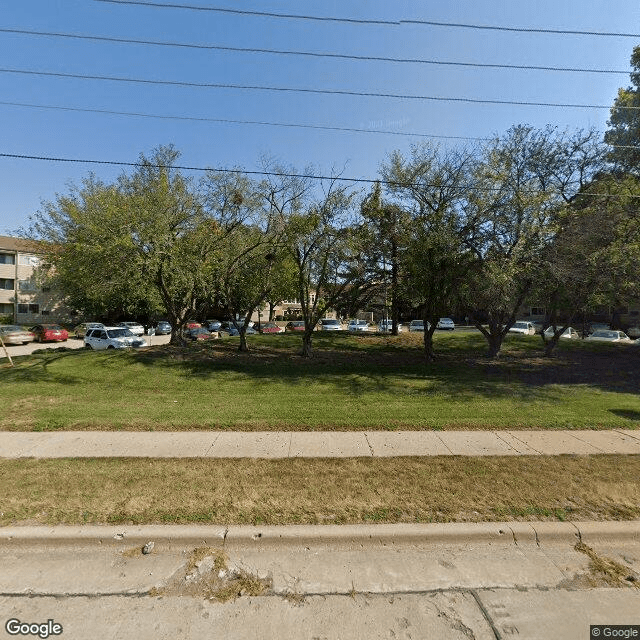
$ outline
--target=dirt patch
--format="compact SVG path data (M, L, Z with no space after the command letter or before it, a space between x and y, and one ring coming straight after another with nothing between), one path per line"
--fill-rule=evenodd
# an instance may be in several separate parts
M149 595L154 596L190 596L225 602L244 596L254 596L265 595L271 591L272 581L268 578L260 578L240 568L228 566L229 559L222 549L210 547L198 547L192 551L184 568L175 575L165 587L153 589Z
M640 577L632 570L609 558L601 556L592 548L580 541L574 546L575 550L586 555L589 559L589 565L590 575L583 577L592 583L588 586L631 587L640 588Z

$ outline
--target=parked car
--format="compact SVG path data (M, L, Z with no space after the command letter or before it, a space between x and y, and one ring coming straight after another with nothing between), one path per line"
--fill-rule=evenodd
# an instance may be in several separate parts
M209 332L206 328L202 327L196 327L191 329L186 329L183 333L184 338L188 340L197 341L201 341L206 340L213 339L217 337L217 332L216 334Z
M285 331L298 332L303 332L305 329L305 321L289 321L285 326Z
M594 323L590 323L587 330L589 335L597 331L602 330L610 330L611 328L610 324L606 323L598 322L592 322Z
M448 318L440 318L436 326L436 329L443 330L455 330L455 325L452 319Z
M384 333L388 333L392 331L392 327L393 323L391 319L384 319L379 322L378 327L378 331ZM402 326L399 322L397 326L398 330L398 333L402 332Z
M632 343L633 341L622 331L601 329L596 331L595 331L584 340L589 341L596 341L616 343Z
M629 337L633 339L635 339L640 338L640 325L634 325L636 326L629 327L627 331L626 332Z
M117 349L147 347L147 344L144 339L133 334L128 328L120 326L111 327L102 325L101 327L90 328L87 332L84 339L85 348L94 350Z
M166 335L171 334L172 330L171 324L167 321L158 321L154 328L155 334L158 335Z
M35 341L35 333L26 330L19 326L15 325L0 325L0 336L5 345L18 345L25 344Z
M80 323L73 328L73 333L76 338L84 338L88 330L92 328L97 328L105 326L101 323Z
M424 321L422 320L412 320L409 325L409 331L412 332L424 332Z
M515 333L525 335L535 335L536 331L535 327L532 322L526 321L516 321L513 326L509 328L509 333Z
M30 328L29 331L35 335L35 340L39 342L44 342L48 341L57 342L67 341L68 337L68 332L58 324L39 324Z
M264 334L279 333L283 333L285 328L280 327L275 323L269 322L261 325L259 331Z
M240 327L236 328L231 322L227 330L227 331L230 336L238 336ZM259 333L255 328L251 326L247 326L245 331L245 335L253 335Z
M337 319L325 318L321 320L321 331L342 331L342 323Z
M568 327L560 336L560 338L567 339L580 339L579 333L572 327ZM545 338L553 338L555 331L560 329L560 327L549 326L544 332Z
M348 326L348 330L352 332L365 332L369 331L369 325L367 321L354 319L349 321Z
M203 326L198 322L194 321L189 321L187 322L186 322L183 328L183 330L190 329L199 328Z
M232 321L222 321L220 327L217 331L222 334L226 334L230 336L235 336L239 335L239 328L241 328L244 322L240 321L237 321L237 328ZM253 321L247 327L244 335L249 335L258 334L257 330L253 328Z
M140 336L144 335L145 331L143 326L137 322L129 321L119 322L118 326L128 328L135 336Z
M210 319L212 320L206 320L204 324L205 328L206 328L210 331L217 331L219 330L221 326L221 322L219 320L215 319Z

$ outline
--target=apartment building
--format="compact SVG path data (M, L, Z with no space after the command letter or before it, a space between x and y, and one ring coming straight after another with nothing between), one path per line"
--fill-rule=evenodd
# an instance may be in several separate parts
M26 325L45 322L58 322L67 318L69 310L61 303L61 296L47 286L46 282L42 282L38 273L40 262L36 245L32 242L24 239L0 235L0 318L7 318L13 324Z

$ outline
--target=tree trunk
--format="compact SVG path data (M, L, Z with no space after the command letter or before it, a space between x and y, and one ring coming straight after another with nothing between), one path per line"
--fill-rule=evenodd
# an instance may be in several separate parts
M427 329L427 322L425 319L425 328L423 334L424 351L425 357L425 362L428 363L434 362L436 358L433 346L433 334L435 329L433 328L434 327Z
M488 352L487 354L490 359L494 359L499 357L500 352L503 339L502 331L498 334L490 332L487 337L488 345Z
M269 322L273 322L274 319L275 305L273 302L269 302Z
M240 330L239 334L240 340L238 351L241 352L247 352L249 351L248 346L246 340L245 328L244 327Z
M306 330L305 331L302 337L302 349L301 353L302 357L309 358L313 357L312 338L312 333Z

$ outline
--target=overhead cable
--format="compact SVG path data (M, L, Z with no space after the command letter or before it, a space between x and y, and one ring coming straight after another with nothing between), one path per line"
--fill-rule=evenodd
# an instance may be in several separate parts
M51 77L118 82L124 82L138 84L191 87L196 88L243 90L255 91L299 93L385 98L395 99L501 105L534 106L586 109L611 109L610 105L584 104L488 99L457 97L432 96L409 94L401 94L377 92L367 92L333 89L321 89L297 87L283 87L259 85L247 85L227 83L212 83L171 80L161 80L82 74L16 69L0 68L0 73L18 74ZM640 106L616 106L616 110L640 110Z
M100 114L154 119L218 123L225 124L249 125L307 129L340 132L370 133L375 134L436 139L482 141L491 141L492 137L449 135L421 133L408 131L393 131L389 130L352 127L344 127L312 124L255 120L244 120L224 118L154 114L139 112L117 111L113 110L28 103L0 101L0 105L31 108L38 109ZM614 148L640 149L640 146L630 145L620 145L608 144L607 146Z
M336 182L364 183L371 184L379 183L394 187L411 187L415 186L441 188L442 183L422 183L418 184L390 181L379 178L363 178L316 174L307 173L303 174L288 173L283 171L262 171L252 170L156 164L148 162L131 162L70 158L4 153L0 152L0 157L65 163L88 164L135 167L151 167L161 169L169 169L199 172L212 172L234 174L259 175L263 176L296 178L331 181ZM599 197L597 196L619 198L626 197L640 199L640 195L626 194L594 193L581 193L580 196ZM502 187L478 187L468 186L460 188L461 192L466 190L475 191L483 191L487 192L500 191Z
M478 141L491 139L484 137L458 136L450 135L432 134L375 129L294 123L246 120L190 116L174 116L168 115L98 109L27 103L0 101L0 105L77 112L136 117L169 120L173 120L250 125L255 125L323 130L343 132L369 133L427 138L444 139L473 140Z
M380 56L345 54L329 52L319 52L248 47L239 47L219 45L149 40L57 32L39 31L8 28L0 28L0 33L82 40L89 41L164 47L183 48L201 50L209 50L229 52L297 56L349 60L429 65L438 66L455 66L473 68L504 69L603 74L613 74L628 75L630 70L622 70L519 64L470 62L413 58L403 58Z
M507 32L564 35L640 38L639 33L616 32L525 27L511 27L507 26L422 20L418 19L406 19L392 20L353 18L296 14L216 7L175 3L166 3L138 0L95 0L99 2L124 5L133 5L167 9L178 9L252 16L313 21L393 26L410 25L415 25L482 30L490 30Z

